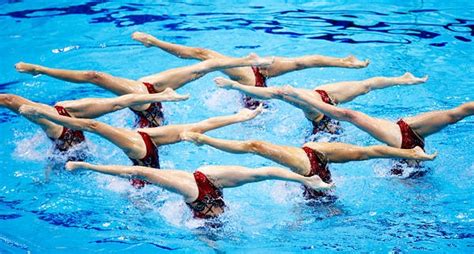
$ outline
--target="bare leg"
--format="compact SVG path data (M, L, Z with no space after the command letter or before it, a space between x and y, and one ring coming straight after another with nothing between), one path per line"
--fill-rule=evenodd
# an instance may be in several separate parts
M285 94L294 98L299 99L309 104L322 113L334 119L342 121L350 122L360 129L366 132L376 139L389 145L390 146L399 148L401 145L401 133L398 125L392 122L382 119L371 117L361 112L348 109L339 108L321 101L319 96L301 91L290 86L286 86L282 90Z
M267 58L261 58L256 55L252 54L243 58L214 58L189 66L169 70L153 75L141 78L140 81L146 82L154 84L156 90L161 92L164 88L169 87L175 90L190 82L203 76L210 72L230 68L256 65L254 66L270 65L273 61L273 59Z
M53 122L74 130L78 130L85 131L97 134L113 143L114 144L124 151L127 156L134 159L139 159L144 157L146 153L146 147L144 142L140 135L136 132L121 128L117 128L95 120L66 117L48 112L38 107L25 105L20 108L20 112L22 115L26 115L33 118L38 117L45 118Z
M20 62L15 65L18 72L33 74L33 75L42 74L58 79L74 83L91 83L110 91L118 95L122 95L132 93L147 93L141 82L136 81L123 78L115 77L105 73L94 71L80 71L59 69L55 69L27 63Z
M46 111L49 111L54 114L58 113L51 107L47 105L33 102L22 97L16 95L10 94L0 94L0 106L5 107L17 114L19 114L19 108L23 105L27 105L39 107ZM48 137L54 139L58 138L61 134L63 127L43 118L37 118L26 116L24 117L41 127Z
M218 77L214 79L214 81L218 87L225 89L231 89L240 91L249 96L259 99L278 99L288 103L300 109L304 112L306 117L311 120L315 119L321 114L317 111L312 106L305 102L301 100L295 99L293 97L282 95L279 87L262 87L248 86L240 83L236 81L230 80L222 77ZM313 91L305 89L300 89L300 91L304 91L309 93L313 93ZM298 87L294 89L299 89Z
M184 140L193 142L199 145L205 144L224 151L237 154L250 153L258 155L276 162L284 166L291 168L292 171L301 175L307 175L310 171L311 166L306 154L301 148L277 145L268 142L255 140L243 141L238 141L213 138L202 134L190 132L186 132L182 134L182 139Z
M268 77L273 77L282 75L289 72L310 68L319 67L333 67L356 68L364 68L369 64L369 60L361 61L352 56L349 56L345 58L337 58L318 55L309 55L301 57L293 58L287 58L279 57L275 58L275 62L271 66L267 67L263 73Z
M200 122L192 124L174 125L163 126L158 128L152 128L144 129L145 132L147 132L155 143L160 145L176 143L181 141L180 134L186 131L190 131L202 133L229 125L241 122L247 121L254 118L262 112L262 105L254 110L243 109L236 114L228 116L223 116L210 118Z
M376 77L360 81L341 82L320 86L315 89L325 90L336 103L344 103L352 100L359 96L367 93L373 90L386 88L397 85L411 85L418 84L426 82L428 78L427 76L420 78L415 77L410 73L408 72L403 75L399 77Z
M474 102L468 102L450 110L436 111L424 113L420 115L411 117L404 118L407 124L417 133L423 137L425 137L440 131L447 126L455 123L469 116L474 115Z
M426 154L419 146L412 149L402 149L381 145L363 147L342 143L309 142L304 145L325 154L330 162L337 163L343 163L353 161L359 161L380 158L398 158L403 159L426 160L433 160L437 155L437 153L431 154Z
M332 188L335 184L328 184L323 182L319 176L306 177L278 167L265 167L253 169L237 166L205 166L198 169L212 180L214 184L223 188L229 188L236 187L251 183L269 180L279 180L297 182L305 185L316 190L326 190Z
M149 107L149 103L168 101L179 101L188 99L190 95L179 95L171 89L167 87L163 92L154 94L129 94L113 98L88 98L76 100L60 102L56 104L65 107L72 116L79 118L96 118L109 113L129 107L133 108L135 110L144 110Z
M203 61L216 58L232 58L230 57L209 49L194 47L185 46L171 43L160 40L153 36L152 35L140 32L136 32L131 35L133 39L142 43L146 46L149 47L153 46L161 49L171 54L180 58L187 59L194 59ZM231 68L220 70L235 80L253 82L253 74L251 69L247 67L242 68Z
M196 183L192 174L187 172L176 170L162 170L164 169L157 170L149 167L133 166L111 165L95 165L84 162L68 162L66 165L66 169L70 171L81 169L86 169L106 174L128 178L137 176L143 178L149 182L158 185L167 190L174 192L183 196L186 202L192 202L198 197L198 189Z

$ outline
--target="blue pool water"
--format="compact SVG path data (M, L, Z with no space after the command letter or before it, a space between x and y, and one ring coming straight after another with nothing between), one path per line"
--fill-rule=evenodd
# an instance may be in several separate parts
M298 185L278 182L264 182L224 191L229 210L224 215L225 226L218 230L203 230L178 196L152 186L136 191L125 180L91 173L73 174L57 172L45 183L43 173L51 143L38 127L5 109L0 109L0 253L69 253L73 252L122 253L239 251L244 252L355 252L396 253L417 252L474 253L474 190L472 178L474 173L474 117L468 118L427 139L427 151L439 151L439 158L426 164L430 173L416 180L388 176L389 161L379 160L331 166L337 187L338 200L332 205L312 207L305 205ZM99 70L134 79L171 68L196 63L174 57L157 49L148 49L129 39L131 33L138 30L148 32L162 39L181 44L211 48L232 56L241 56L253 52L263 55L297 56L307 54L320 54L342 57L350 54L372 60L367 69L318 68L292 73L270 80L269 85L291 84L307 88L326 83L347 80L358 80L380 75L395 76L410 71L417 75L430 75L429 81L423 85L391 88L372 92L343 106L391 120L429 110L446 109L474 99L472 73L474 26L472 1L372 1L371 5L362 1L289 1L281 4L268 1L221 1L210 4L188 1L152 3L120 3L104 1L0 1L0 93L12 93L51 105L57 101L87 97L112 97L110 93L89 84L71 84L43 76L33 77L15 72L13 64L22 61L63 68ZM261 139L280 144L300 146L311 127L300 111L282 102L272 102L269 110L255 120L210 132L211 136L235 139ZM218 115L232 114L240 107L238 93L216 89L211 80L220 73L213 73L180 89L179 93L190 93L193 97L184 103L165 103L165 113L169 123L188 123ZM182 143L160 148L162 167L191 171L203 164L234 164L253 167L275 164L256 156L227 154L211 148ZM90 148L96 155L92 160L98 163L130 164L125 155L111 144L89 133ZM343 123L345 131L340 140L359 145L378 144L375 140L351 125ZM131 127L133 118L131 111L123 110L99 119L117 126Z

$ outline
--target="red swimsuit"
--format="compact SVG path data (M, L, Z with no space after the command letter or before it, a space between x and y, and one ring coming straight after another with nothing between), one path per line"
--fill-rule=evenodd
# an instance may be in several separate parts
M330 172L327 163L327 161L324 155L308 147L303 147L304 152L306 153L311 165L311 172L305 177L309 177L317 175L326 183L331 183L332 181ZM308 199L313 199L321 197L327 196L326 192L321 191L317 191L304 186L304 197Z
M410 149L414 148L418 146L424 150L425 145L424 143L424 139L418 135L402 118L396 123L399 127L401 132L402 137L402 141L401 148L404 149ZM391 170L392 175L402 175L404 170L403 171L404 166L408 165L415 168L421 168L421 164L420 161L403 159L398 161Z
M141 159L134 159L130 158L130 160L132 160L134 166L142 166L155 168L160 169L158 150L154 143L152 141L150 137L147 133L138 131L140 132L137 132L141 135L146 147L146 155ZM140 179L133 178L131 181L132 185L137 188L143 188L146 183L147 182Z
M267 87L266 82L266 77L262 75L259 68L253 66L251 67L255 77L255 87ZM262 102L254 99L253 98L248 96L244 96L243 98L243 102L245 107L250 109L254 109L258 107Z
M340 123L337 121L332 119L325 115L324 115L322 119L318 121L312 121L313 127L312 135L319 133L317 132L323 132L333 134L340 134L341 130ZM329 96L326 91L322 90L315 90L321 97L322 101L326 103L331 105L335 105L335 103Z
M55 149L61 152L66 152L73 147L86 141L82 131L74 130L64 127L63 127L61 135L57 139L52 139L55 144ZM60 106L54 106L59 115L64 116L71 117L71 116L64 107ZM78 155L71 155L68 160L85 160L82 155L76 154Z
M397 123L397 125L399 125L402 137L402 141L401 148L404 149L411 149L417 146L421 147L423 150L425 145L424 143L424 139L421 137L415 132L413 130L403 119L400 119Z
M225 207L222 190L213 185L209 180L206 175L199 171L193 173L199 192L197 199L191 203L186 203L193 211L195 218L205 218L203 219L213 218L217 217L217 215L223 212Z
M144 128L157 127L162 125L163 123L164 118L162 108L162 104L159 102L155 102L150 104L150 105L147 109L142 111L138 111L131 109L136 115L137 116L135 126L139 128ZM149 94L153 94L157 93L152 84L144 82L143 84L145 85L149 93Z

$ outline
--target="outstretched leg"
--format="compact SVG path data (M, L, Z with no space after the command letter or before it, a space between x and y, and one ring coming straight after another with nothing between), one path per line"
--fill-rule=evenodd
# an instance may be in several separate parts
M314 109L334 119L342 121L350 122L360 129L366 132L376 139L389 145L397 148L401 147L401 141L402 139L400 130L398 125L392 122L382 119L371 117L361 112L353 110L340 108L323 102L314 94L301 91L290 86L286 86L280 91L287 95L305 102L314 107Z
M84 162L68 162L66 165L66 169L70 171L81 169L91 170L105 174L129 178L132 177L140 177L149 182L158 185L163 188L181 195L183 196L186 202L192 202L198 197L198 190L196 183L192 174L187 172L176 170L157 170L149 167L133 166L111 165L95 165Z
M397 85L412 85L426 82L428 78L427 76L420 78L415 77L410 73L408 72L403 75L398 77L376 77L360 81L341 82L330 84L320 86L315 89L325 90L336 103L344 103L352 100L359 96L367 93L373 90L386 88Z
M273 77L282 75L289 72L300 70L317 67L333 67L356 68L364 68L369 64L369 60L361 61L352 56L349 56L345 58L338 58L330 57L319 55L310 55L306 56L293 58L276 57L274 63L270 66L261 71L266 77Z
M254 110L243 109L236 114L228 116L224 116L214 117L207 119L197 123L190 124L174 125L170 125L164 126L157 128L152 128L146 129L146 132L150 134L150 136L155 143L160 145L176 143L181 141L180 134L186 131L191 131L195 132L204 133L208 131L226 126L237 123L247 121L254 118L263 111L261 106Z
M309 142L304 145L322 153L326 155L327 159L332 163L343 163L353 161L359 161L380 158L393 158L419 160L433 160L437 155L437 153L431 154L426 154L419 146L412 149L403 149L391 147L383 145L368 146L364 147L348 144L335 142L331 143L321 142Z
M301 175L305 175L309 174L311 166L306 154L302 149L294 147L277 145L268 142L255 140L243 141L239 141L219 139L210 137L202 134L190 132L186 132L181 135L183 140L190 141L200 145L205 144L213 147L217 149L236 154L250 153L258 155L276 162L284 166L291 168L292 171Z
M440 131L447 126L455 123L469 116L474 115L474 102L469 102L461 105L455 108L448 110L436 111L424 113L417 116L410 117L404 118L405 122L417 133L423 137L425 137Z
M219 88L230 89L236 90L242 92L247 95L259 99L278 99L288 103L300 109L304 112L306 117L311 120L315 119L320 113L317 111L310 105L301 100L295 99L289 96L282 95L279 87L262 87L248 86L240 83L236 81L230 80L222 77L218 77L213 80ZM295 88L306 92L313 93L313 91L299 88Z
M140 82L128 79L116 77L102 72L92 71L82 71L59 69L50 68L43 66L20 62L15 65L17 71L24 73L28 73L33 75L42 74L58 79L74 83L91 83L110 91L118 95L122 95L132 93L147 93L142 83Z
M249 66L255 65L256 66L270 65L274 60L270 58L261 58L256 55L252 54L243 58L214 58L189 66L169 70L153 75L141 78L140 81L146 82L154 84L156 90L160 91L167 87L169 87L175 90L186 84L203 76L210 72L236 67Z
M136 132L121 128L117 128L95 120L75 118L67 117L52 113L35 106L25 106L27 105L21 107L19 111L23 115L35 118L42 117L40 118L45 118L53 122L74 130L78 130L85 131L97 134L113 143L114 144L124 151L127 156L134 159L139 159L144 157L146 153L146 146L140 135Z
M36 103L19 96L11 94L0 94L0 106L5 107L17 114L19 114L19 108L24 105L28 105L32 106L39 107L46 111L50 111L53 115L58 113L51 107L47 105L39 103ZM33 117L25 116L25 118L41 127L48 137L54 139L58 138L61 134L62 130L62 126L56 124L46 119L42 118L37 118Z
M229 188L236 187L251 183L269 180L279 180L297 182L316 190L326 190L332 188L335 184L328 184L322 181L320 176L306 177L278 167L265 167L253 169L237 166L205 166L198 169L211 179L215 185L224 188Z
M146 46L149 47L153 46L161 49L171 54L184 59L194 59L203 61L211 59L219 58L223 59L225 58L230 59L231 57L227 56L215 51L209 49L203 48L185 46L171 43L160 40L153 36L149 34L141 32L136 32L131 35L133 39L140 42ZM244 83L253 85L255 83L254 79L254 75L251 69L247 67L240 68L229 68L220 70L234 80L237 80Z
M113 98L88 98L76 100L59 102L56 104L62 106L73 116L79 118L96 118L108 113L123 109L129 107L135 110L144 110L149 107L149 103L168 101L179 101L188 99L190 95L182 95L178 94L168 87L163 92L154 94L129 94Z
M213 58L222 58L227 56L221 54L215 51L203 48L192 47L176 44L171 43L160 40L153 36L149 34L141 32L134 32L131 38L143 44L147 47L151 47L151 46L159 48L177 57L185 59L194 59L204 61Z

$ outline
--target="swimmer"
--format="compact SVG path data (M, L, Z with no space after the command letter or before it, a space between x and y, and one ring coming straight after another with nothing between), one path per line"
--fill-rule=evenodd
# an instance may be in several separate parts
M197 123L165 126L150 128L140 128L135 131L127 129L115 127L109 125L92 119L86 119L66 117L38 106L30 105L22 105L19 110L20 114L32 119L45 119L73 130L90 132L98 135L106 139L121 149L136 166L143 166L155 168L160 168L158 152L158 147L164 145L173 144L181 141L180 134L185 131L190 131L202 133L233 124L250 120L254 118L263 111L261 106L254 110L243 109L236 114L228 116L213 117ZM139 181L133 181L134 186L141 187L146 183Z
M193 212L195 218L208 219L217 217L225 211L225 205L222 190L226 188L232 188L251 183L269 180L280 180L300 183L312 190L326 190L332 188L333 184L324 183L318 176L306 177L278 167L265 167L253 169L237 166L204 166L199 168L193 173L177 170L155 170L149 167L135 166L105 165L95 165L83 162L67 162L66 169L71 171L81 169L90 170L110 175L125 177L138 177L150 183L155 184L169 191L182 195L187 205Z
M283 95L292 97L294 99L306 104L315 110L336 120L350 122L360 129L366 132L379 141L396 148L409 149L419 146L424 150L424 139L428 136L438 132L444 128L474 114L474 101L465 103L455 108L447 110L433 111L410 117L402 118L395 123L387 120L369 116L361 112L349 109L340 108L323 102L316 96L290 86L285 86L280 91ZM398 166L391 171L393 175L403 175L403 169ZM404 162L406 164L418 166L416 162Z
M113 76L105 73L94 71L80 71L48 68L43 66L20 62L15 65L17 71L34 75L43 74L58 79L75 83L91 83L110 91L117 95L136 94L152 94L164 91L167 87L175 90L211 72L228 68L247 66L263 66L270 65L274 60L270 58L261 58L254 54L248 56L243 58L231 58L223 59L217 58L204 61L194 65L172 69L156 74L141 78L137 81ZM163 115L160 102L155 104L134 105L130 107L137 117L136 126L140 128L153 127L157 127L163 125Z
M369 65L369 61L360 61L353 56L349 56L344 58L337 58L318 55L309 55L295 58L275 57L273 64L266 66L258 66L235 68L229 68L221 70L229 77L233 80L247 86L256 87L266 87L266 79L282 75L294 71L317 67L332 67L355 68L363 68ZM148 47L156 47L180 58L187 59L193 59L203 61L211 59L231 59L233 58L209 49L192 47L175 44L163 41L156 38L149 34L141 32L136 32L132 34L132 38ZM258 106L260 102L254 100L250 97L246 96L243 102L246 107L251 108Z
M88 98L76 100L63 101L56 103L54 107L41 103L37 103L16 95L10 94L0 94L0 107L4 107L18 114L20 113L20 107L25 105L37 107L50 114L60 116L76 118L96 118L104 115L124 108L144 105L152 103L170 101L180 101L188 99L189 95L182 95L178 94L168 87L163 92L154 94L129 94L114 98ZM23 115L30 121L41 127L49 139L53 140L55 151L63 154L75 146L84 142L85 138L83 132L79 130L73 130L53 122L45 118ZM84 158L73 158L77 155L72 155L68 160L81 160Z
M302 89L298 88L298 92L312 94L314 99L331 105L335 105L348 102L353 100L357 97L373 90L386 88L397 85L412 85L426 82L428 76L418 78L407 72L403 75L398 77L376 77L360 81L356 81L340 82L318 86L312 90L308 89ZM339 134L341 130L339 122L333 120L326 115L317 110L304 101L288 96L282 94L279 87L254 87L245 85L238 82L220 77L214 80L218 87L226 89L231 89L240 91L247 95L260 99L278 99L291 104L300 109L304 112L306 118L312 122L313 128L312 135L316 134L320 132L332 134Z
M308 177L316 175L320 177L324 182L328 184L332 183L331 174L328 167L328 163L342 163L380 158L398 158L424 160L433 160L438 154L426 154L419 146L412 149L400 149L382 145L363 147L342 143L309 142L304 144L302 148L289 146L277 145L269 142L256 140L240 141L213 138L199 133L189 132L185 132L181 134L182 141L190 141L198 145L206 144L220 150L235 154L252 153L268 159L289 168L297 174ZM325 196L326 193L305 188L304 192L304 196L311 199Z

